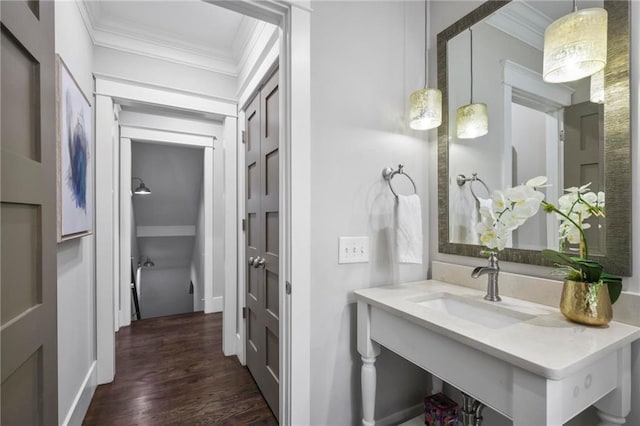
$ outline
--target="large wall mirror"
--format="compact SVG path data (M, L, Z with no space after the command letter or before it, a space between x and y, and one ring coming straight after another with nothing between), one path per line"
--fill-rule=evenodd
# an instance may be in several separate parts
M629 1L578 1L578 8L603 7L608 11L608 56L604 76L603 100L592 97L590 78L562 84L545 83L542 79L543 35L547 25L572 11L572 0L524 0L520 1L488 1L437 35L438 85L443 95L443 121L438 131L438 176L439 252L480 257L482 251L475 225L479 219L478 209L494 190L515 186L535 176L544 175L549 178L550 187L544 189L547 200L555 204L565 188L591 183L591 189L606 193L606 218L593 221L588 237L591 249L590 257L604 264L608 272L627 276L631 274L631 164L629 72ZM549 265L539 253L543 248L558 248L558 222L555 216L540 212L514 233L508 246L500 255L501 260L530 264ZM474 101L488 104L489 133L474 139L459 139L456 135L456 109L470 102L472 89Z

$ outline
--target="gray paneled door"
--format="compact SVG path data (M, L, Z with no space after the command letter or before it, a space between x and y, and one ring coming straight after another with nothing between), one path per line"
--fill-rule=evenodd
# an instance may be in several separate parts
M591 182L590 190L595 192L604 191L604 105L590 102L585 102L565 108L564 117L565 138L564 147L564 184L565 188L574 186L578 187ZM589 254L605 255L605 220L597 221L593 218L589 220L592 228L585 230L589 244Z
M21 425L58 424L57 404L56 263L56 174L54 2L33 0L29 1L0 1L1 41L0 59L1 73L1 140L0 144L1 200L1 281L0 288L1 310L1 425Z
M279 419L279 203L279 110L278 73L276 72L265 84L246 110L246 135L245 139L246 165L246 182L247 240L246 257L248 261L247 270L246 295L247 317L247 365L275 416Z

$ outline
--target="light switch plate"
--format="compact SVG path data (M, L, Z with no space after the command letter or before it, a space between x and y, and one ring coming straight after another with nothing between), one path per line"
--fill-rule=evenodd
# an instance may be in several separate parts
M339 258L338 263L342 264L347 263L367 263L369 260L369 237L339 237Z

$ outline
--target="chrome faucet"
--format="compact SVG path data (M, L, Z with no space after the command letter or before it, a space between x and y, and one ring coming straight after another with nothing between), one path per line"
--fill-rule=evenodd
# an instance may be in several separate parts
M498 288L498 275L500 270L497 255L495 252L489 252L490 254L488 259L489 263L488 266L480 267L476 267L471 274L472 278L477 278L483 275L488 275L488 280L487 293L484 298L485 300L492 301L501 301Z

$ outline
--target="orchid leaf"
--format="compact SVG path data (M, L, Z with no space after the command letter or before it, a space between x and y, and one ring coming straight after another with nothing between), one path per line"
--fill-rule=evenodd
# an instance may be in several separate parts
M621 293L622 289L622 281L621 277L616 276L603 272L601 275L601 280L607 285L612 305L619 297Z
M542 255L549 260L557 264L561 265L576 266L576 263L572 259L572 258L560 252L554 250L546 249L542 249Z
M584 278L586 282L594 283L600 281L600 278L603 271L603 266L599 263L584 259L578 258L573 258L573 260L580 268L582 272Z

